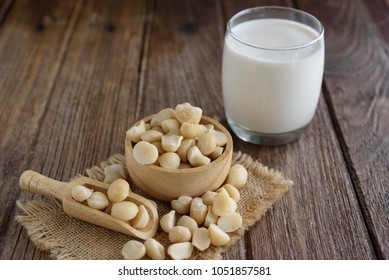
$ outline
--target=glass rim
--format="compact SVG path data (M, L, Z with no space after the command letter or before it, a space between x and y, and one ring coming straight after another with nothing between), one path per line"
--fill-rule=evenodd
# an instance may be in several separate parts
M289 7L277 6L259 6L261 7L256 7L245 9L235 14L231 17L227 23L227 32L232 38L241 43L253 48L269 51L291 51L305 48L309 47L313 45L322 39L324 35L324 27L322 23L314 16L304 11L297 9ZM254 12L259 10L277 10L288 11L301 14L311 19L316 23L317 23L320 29L317 36L312 40L306 43L298 45L287 47L265 47L251 43L241 38L233 33L231 26L231 22L235 19L244 15ZM301 23L305 25L307 24Z

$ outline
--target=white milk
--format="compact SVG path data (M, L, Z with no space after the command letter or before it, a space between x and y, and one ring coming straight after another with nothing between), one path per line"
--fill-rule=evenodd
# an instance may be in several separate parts
M246 41L248 45L234 39L230 35L226 35L224 47L222 74L222 87L226 114L228 119L238 125L250 131L272 134L290 132L306 126L311 120L315 112L321 89L324 63L324 44L323 40L309 47L296 48L296 46L307 44L317 38L318 34L314 29L297 22L281 19L257 19L241 23L231 30L242 41ZM291 47L290 51L279 50ZM279 49L270 51L266 49Z

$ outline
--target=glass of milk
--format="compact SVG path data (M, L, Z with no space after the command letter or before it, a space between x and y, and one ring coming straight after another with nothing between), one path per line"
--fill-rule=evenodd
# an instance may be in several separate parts
M324 27L315 17L303 11L284 7L268 6L270 7L258 7L241 11L232 17L228 23L225 37L222 66L222 88L226 117L230 127L239 138L248 142L263 145L278 145L287 143L300 137L314 116L320 94L323 76L324 60Z

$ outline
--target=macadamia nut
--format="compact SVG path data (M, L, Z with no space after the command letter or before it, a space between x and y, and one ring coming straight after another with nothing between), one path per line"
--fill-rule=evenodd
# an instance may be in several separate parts
M216 194L213 200L213 209L212 207L214 214L215 214L219 216L226 215L224 214L235 212L237 206L235 201L231 198L229 197L228 193L225 191Z
M148 130L141 135L141 139L142 141L146 141L150 143L155 142L160 142L163 135L163 133L156 130Z
M78 186L74 186L71 191L71 195L73 199L79 202L82 202L86 200L90 197L93 192L93 190L81 185L76 185Z
M199 124L200 120L202 116L202 109L198 107L192 106L190 103L186 102L187 103L178 104L175 109L176 117L179 122L183 123L187 122L185 123Z
M188 160L190 164L194 167L198 167L210 163L210 158L207 157L203 155L197 146L192 146L194 147L189 148L187 155Z
M206 129L203 125L197 124L187 123L183 123L180 128L181 135L188 139L193 139L195 138L206 131Z
M175 216L175 212L176 211L172 210L170 212L162 216L160 220L160 224L161 228L164 232L169 233L170 231L175 225L176 220Z
M219 193L225 193L228 197L229 195L227 191L224 187L221 187L217 189L216 192Z
M137 214L139 210L138 211L138 207L135 203L128 201L123 201L121 202L113 203L111 210L111 215L123 221L129 221L134 218Z
M232 185L238 189L245 185L248 179L248 173L246 169L243 165L239 164L234 164L230 169L227 177L226 182L227 183Z
M161 126L161 123L165 120L170 119L174 119L176 118L175 114L175 110L171 108L167 108L163 109L153 116L150 122L151 126L152 127L156 127Z
M167 119L161 122L161 127L164 132L166 134L172 131L179 130L180 130L180 124L177 119Z
M214 136L215 141L217 146L224 146L227 142L227 136L222 132L214 129L214 128L210 128L212 129L209 129L209 133Z
M177 198L179 199L173 200L171 201L171 205L172 209L176 211L177 214L181 214L182 215L187 214L189 213L192 200L192 197L188 196L181 196Z
M126 133L126 135L131 141L136 143L140 141L141 139L141 135L146 131L145 122L142 120L141 120L138 125L135 125L129 129Z
M138 212L135 217L131 220L131 224L134 228L138 229L142 229L146 227L149 221L149 214L147 210L144 205L139 205L138 208Z
M161 260L165 259L165 250L163 245L156 240L152 238L148 238L144 243L144 244L146 248L146 255L150 257L151 259L156 260Z
M239 213L233 212L234 213L230 213L220 216L217 222L217 226L227 233L232 232L236 230L242 226L242 218Z
M111 183L107 191L107 195L110 201L113 202L118 202L122 201L129 195L130 191L129 183L126 180L122 179L117 179Z
M227 191L228 195L236 202L238 202L240 199L240 194L239 190L232 185L230 184L226 184L221 187L223 188Z
M122 252L123 258L126 260L138 260L142 259L145 255L146 251L146 249L145 245L138 241L134 240L130 240L123 245Z
M210 133L204 133L200 135L198 141L197 140L197 145L202 154L206 156L210 155L215 150L216 146L216 141L214 136Z
M101 210L105 209L109 204L109 201L107 197L104 193L96 191L92 193L87 200L87 203L89 207L94 209Z
M199 225L203 224L207 213L207 206L205 205L200 197L194 197L192 201L190 207L190 215L197 223Z
M209 233L207 228L202 227L195 230L192 239L192 245L197 249L200 251L204 251L209 248L211 240L209 236Z
M173 243L177 243L190 241L192 236L192 235L190 231L187 227L180 226L176 226L172 228L169 233L169 240Z
M179 243L176 243L169 246L167 251L170 256L175 260L181 260L186 259L191 257L193 250L193 245L189 242L183 242Z
M215 160L219 158L222 154L224 150L224 148L219 146L218 145L215 149L209 156L211 159L211 160Z
M178 149L180 145L182 140L183 140L183 136L179 136L175 134L167 134L162 136L161 141L163 149L167 152L176 152Z
M181 161L179 156L176 153L172 152L167 152L163 154L158 158L158 162L159 161L161 167L172 169L178 169Z
M208 206L212 205L213 203L213 199L214 197L217 193L218 192L210 191L206 191L202 196L203 203Z
M179 149L178 147L177 154L179 155L181 162L185 162L185 164L188 160L187 159L187 153L190 147L192 147L196 145L196 141L193 139L184 139L181 143Z
M157 161L159 155L157 147L145 141L140 141L134 146L133 151L133 155L136 161L140 164L146 165L147 164L152 164Z
M183 226L188 228L192 234L194 233L195 229L199 228L197 223L192 217L185 215L184 215L180 217L177 222L177 226Z
M213 224L217 224L218 219L219 217L213 213L213 209L212 211L213 206L211 205L207 207L209 208L208 209L207 214L205 218L204 225L205 227L209 227L209 225L213 223Z
M222 246L226 244L230 241L230 239L229 235L216 225L214 224L210 224L209 228L208 226L209 237L210 235L211 244L215 246Z

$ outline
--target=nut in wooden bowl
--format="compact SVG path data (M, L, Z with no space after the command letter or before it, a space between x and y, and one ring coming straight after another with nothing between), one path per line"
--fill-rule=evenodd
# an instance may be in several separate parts
M233 143L231 135L225 127L215 120L209 117L202 115L200 120L200 124L207 128L208 132L213 129L223 133L226 137L225 143L219 151L223 150L216 158L208 163L199 166L186 168L167 168L160 165L160 151L158 155L158 160L153 159L156 164L147 162L142 164L134 157L134 147L141 142L146 145L141 138L138 143L131 141L132 136L127 133L125 143L125 155L127 167L130 176L134 183L144 192L156 199L163 201L170 201L177 198L182 195L195 197L200 196L208 190L215 190L221 186L227 177L231 164L233 149ZM202 147L200 137L196 137L195 142L196 146L193 150L201 149L206 152L207 147ZM135 127L141 123L151 124L153 116L149 116L137 122L134 126ZM167 148L175 150L174 145ZM155 158L155 149L151 153ZM203 137L205 142L208 142L207 137ZM172 135L171 131L165 135ZM180 142L187 138L180 138ZM208 154L207 158L213 157ZM174 124L169 129L173 129ZM193 153L198 153L198 151L193 151Z

